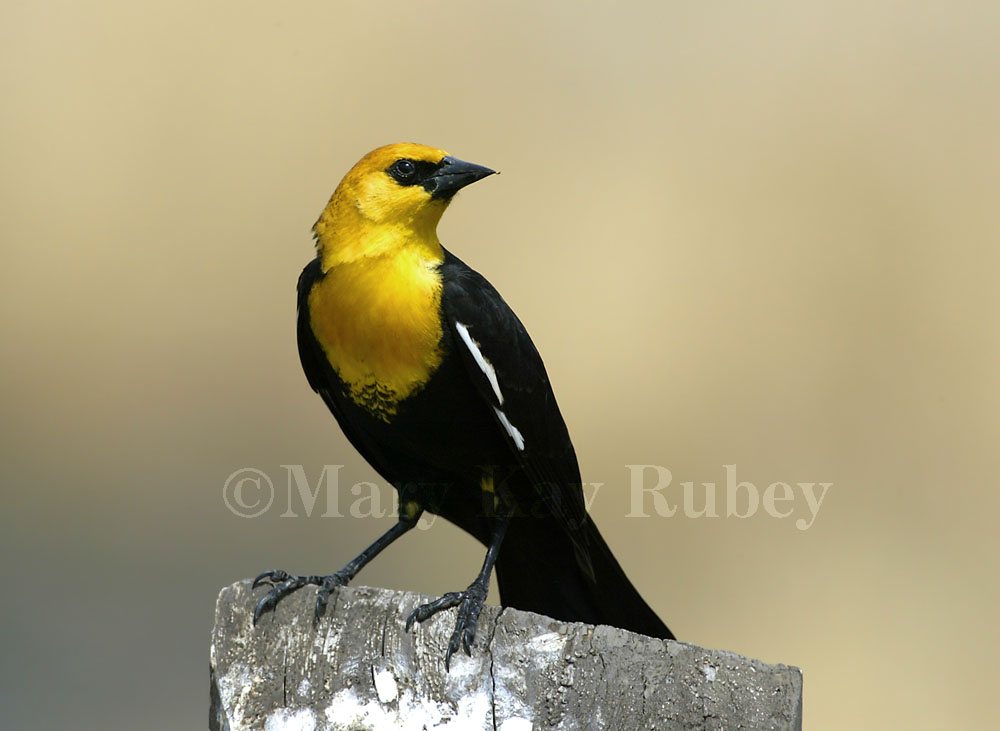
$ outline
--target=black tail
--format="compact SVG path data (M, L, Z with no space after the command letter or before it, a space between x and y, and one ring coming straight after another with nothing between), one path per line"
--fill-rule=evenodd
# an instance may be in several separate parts
M608 547L593 521L588 518L579 542L588 546L593 578L579 565L570 535L552 519L512 519L495 567L502 605L546 615L559 620L609 625L656 638L675 639L673 635L634 588Z

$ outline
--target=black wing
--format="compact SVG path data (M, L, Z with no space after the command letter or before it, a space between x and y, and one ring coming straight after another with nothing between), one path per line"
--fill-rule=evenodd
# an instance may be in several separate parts
M497 428L545 506L572 538L580 564L587 573L591 573L588 551L587 517L578 463L568 431L560 412L541 358L523 325L495 288L483 277L447 251L442 267L444 290L442 301L444 327L451 328L456 351L479 395L493 410Z

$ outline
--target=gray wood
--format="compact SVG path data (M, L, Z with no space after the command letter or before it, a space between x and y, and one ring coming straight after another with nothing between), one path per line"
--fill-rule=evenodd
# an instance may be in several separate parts
M648 638L615 628L562 622L535 614L485 606L472 656L457 654L447 674L442 660L454 623L454 610L443 612L407 634L402 627L408 612L430 598L418 594L362 587L342 589L331 598L326 617L314 628L312 618L315 587L304 588L285 600L254 629L250 622L255 593L247 580L223 589L218 598L211 648L211 730L322 731L333 729L478 729L520 731L531 729L801 729L802 676L798 668L768 664L731 653Z

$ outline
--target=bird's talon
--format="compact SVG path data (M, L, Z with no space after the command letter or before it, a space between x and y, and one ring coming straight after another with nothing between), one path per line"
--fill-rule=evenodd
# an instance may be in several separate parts
M261 573L253 581L253 588L266 584L271 587L258 602L255 607L253 615L253 624L256 625L262 616L268 611L274 610L279 602L286 596L306 585L316 585L320 587L317 597L314 620L318 622L322 617L331 592L335 587L346 585L347 581L340 572L327 576L314 575L298 576L291 575L282 570L273 570Z
M256 626L259 622L261 618L268 610L273 609L273 606L269 603L260 602L255 609L253 617L253 626Z
M320 587L317 595L314 618L315 622L319 622L325 613L331 593L337 588L346 585L347 581L339 573L324 577L314 577L321 580Z
M450 662L453 655L461 648L468 656L472 656L472 644L474 640L479 617L485 598L485 592L482 587L475 584L464 592L453 592L445 595L434 601L417 607L408 615L404 629L409 632L415 622L422 622L444 609L460 605L455 628L449 640L445 658L446 669L450 669Z
M290 578L286 571L280 570L271 570L260 573L252 582L252 588L256 588L262 584L266 583L274 586Z

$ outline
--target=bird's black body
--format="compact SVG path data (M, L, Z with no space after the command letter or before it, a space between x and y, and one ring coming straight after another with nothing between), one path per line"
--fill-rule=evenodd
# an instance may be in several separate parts
M308 296L314 283L323 276L317 258L304 269L298 285L298 337L300 357L310 384L323 398L353 446L387 480L401 491L401 504L411 499L490 545L494 516L503 509L513 513L495 565L502 604L564 620L610 625L661 638L674 637L634 589L586 512L576 455L540 357L523 325L488 281L448 251L440 270L443 283L442 310L442 363L419 393L402 402L392 422L383 421L355 403L328 361L310 326ZM523 434L524 451L512 446L492 408L496 397L454 331L457 321L489 337L490 359L503 379L504 412ZM484 468L492 470L497 487L510 503L505 507L495 506L491 495L479 489Z

